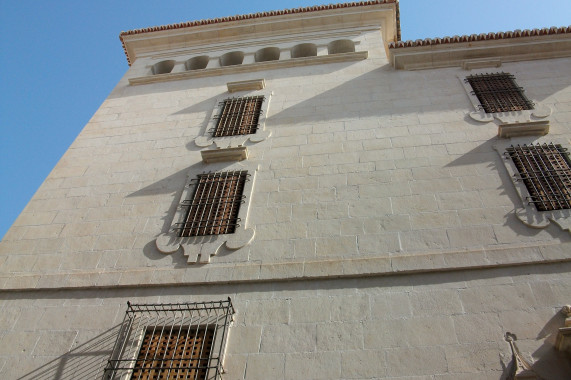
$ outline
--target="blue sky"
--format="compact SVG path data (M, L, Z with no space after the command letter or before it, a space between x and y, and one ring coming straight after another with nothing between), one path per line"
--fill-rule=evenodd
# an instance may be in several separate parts
M5 233L77 135L128 68L118 35L120 31L186 21L344 1L264 0L241 1L145 0L132 1L122 0L72 1L0 0L0 81L2 88L0 95L0 238ZM485 0L473 1L451 0L400 0L402 40L558 26L571 25L571 0Z

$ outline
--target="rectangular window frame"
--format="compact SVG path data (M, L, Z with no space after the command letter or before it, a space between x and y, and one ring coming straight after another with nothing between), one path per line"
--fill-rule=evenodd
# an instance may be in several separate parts
M215 138L255 134L259 128L263 104L266 100L264 95L256 95L254 96L234 97L225 99L219 103L218 114L214 118L216 121L214 128L208 131Z
M226 95L217 99L207 123L203 128L199 136L196 137L194 141L197 146L202 147L209 147L214 144L218 150L243 147L247 141L254 143L265 141L270 137L271 132L267 130L265 125L269 109L272 92L267 90L251 90L233 93L233 97ZM252 99L257 101L260 109L256 111L257 117L250 123L253 129L249 130L245 129L243 133L220 136L216 136L217 127L224 122L225 115L231 116L227 120L240 122L242 113L236 113L232 110L233 106L239 103L243 99ZM227 109L226 114L224 110L225 106ZM239 126L236 130L240 130Z
M503 72L499 73L484 73L467 76L464 80L471 88L470 94L476 98L478 102L476 108L483 111L488 114L523 111L534 109L534 103L525 96L524 89L517 84L514 75Z
M259 169L259 163L247 160L229 164L225 162L217 162L204 166L200 165L194 168L188 173L186 183L180 195L178 205L174 211L169 230L161 233L156 240L156 246L159 251L165 254L176 253L181 247L188 258L188 263L210 263L210 258L218 253L221 246L225 245L225 249L236 250L250 244L255 235L255 230L248 225L248 216L251 203L256 175ZM212 173L222 173L224 172L246 172L247 176L243 189L239 207L235 211L237 217L233 231L225 231L229 233L210 234L212 235L201 234L194 236L181 236L181 231L188 219L189 207L192 203L197 189L197 179L201 174ZM209 171L198 171L208 167Z
M544 143L533 145L512 145L506 149L505 156L511 160L516 169L515 179L523 183L529 195L525 197L526 201L534 206L539 212L571 209L571 163L567 149L560 144Z
M194 187L194 192L191 199L183 200L180 205L187 208L185 219L183 223L177 223L175 228L179 229L179 237L186 237L233 234L241 221L238 215L242 203L244 203L245 197L243 193L246 181L248 181L250 176L247 171L239 170L199 174L191 183Z
M191 378L196 380L211 379L219 379L223 370L223 363L228 331L235 312L230 297L226 300L203 302L157 304L132 304L128 301L128 307L110 358L104 370L104 379L149 379L174 380ZM153 341L163 343L160 347L147 344L150 336L154 337L159 336ZM204 337L197 353L198 332L204 332ZM210 351L206 356L204 342L208 342ZM181 331L186 331L188 336L181 338ZM186 358L177 357L177 353L188 357ZM180 347L179 342L184 342L184 347ZM154 356L149 359L149 354ZM192 331L195 335L191 336Z

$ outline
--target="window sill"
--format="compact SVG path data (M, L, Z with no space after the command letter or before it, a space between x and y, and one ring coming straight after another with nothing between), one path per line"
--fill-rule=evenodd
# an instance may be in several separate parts
M129 85L139 85L180 80L204 77L224 75L238 73L252 72L293 67L298 67L331 63L346 62L357 61L367 59L368 55L366 50L361 52L356 52L317 56L262 62L243 65L238 65L216 68L188 71L175 73L161 74L142 77L130 78Z
M202 159L204 163L228 162L229 161L241 161L247 159L248 155L247 147L243 146L239 147L230 148L220 148L213 150L202 150L201 153Z

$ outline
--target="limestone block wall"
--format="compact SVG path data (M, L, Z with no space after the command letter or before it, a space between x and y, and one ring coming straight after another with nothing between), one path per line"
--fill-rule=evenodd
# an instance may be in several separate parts
M518 336L517 344L527 360L534 361L534 369L546 379L565 379L571 369L563 354L553 349L557 329L564 324L559 305L568 302L571 286L568 274L571 267L565 264L530 267L369 278L212 286L103 289L33 292L16 292L2 295L0 326L0 377L10 379L100 379L129 300L134 303L160 303L221 300L230 296L236 310L229 334L223 379L323 379L396 378L471 379L505 378L513 356L503 335L508 331Z
M378 31L361 34L358 48L371 53L365 61L338 63L135 86L125 83L133 73L129 72L76 139L0 244L2 282L6 288L54 286L92 283L89 275L109 284L145 282L148 268L181 269L177 275L201 280L216 265L292 263L299 266L308 261L362 258L397 259L405 256L502 249L516 249L570 242L569 233L552 224L543 229L528 228L515 217L512 210L521 203L499 155L495 150L497 125L477 123L466 115L473 110L458 77L468 73L461 69L444 69L410 72L393 70L387 63ZM226 82L264 77L267 91L272 92L265 128L273 133L268 140L249 144L250 160L259 164L248 223L257 232L252 243L234 252L222 248L207 267L189 268L181 251L165 257L155 249L155 237L169 229L187 176L210 170L200 159L200 149L193 142L206 126L218 99L228 95ZM540 138L530 137L527 142L568 140L571 96L569 91L568 58L506 64L501 69L514 75L529 97L553 109L550 134Z
M558 309L569 302L570 233L553 224L539 229L524 225L512 212L522 202L494 145L498 142L496 124L475 122L468 114L474 110L459 79L470 72L455 68L396 72L388 63L378 29L353 36L358 50L368 52L365 59L130 86L129 80L146 74L154 58L136 62L72 144L0 244L0 378L100 378L128 302L180 302L232 298L237 310L229 339L225 379L292 378L363 378L500 379L512 358L503 334L516 333L521 351L542 375L562 379L569 366L552 347L556 331L564 323ZM247 142L248 161L259 165L247 220L256 233L252 243L234 251L222 246L208 264L188 264L192 246L167 255L157 251L155 238L170 229L187 177L210 170L193 140L204 132L218 99L228 96L227 83L263 78L271 95L265 126L272 136L260 142ZM571 75L568 58L502 64L501 71L512 73L531 99L551 108L549 135L524 139L529 142L569 141L571 133Z

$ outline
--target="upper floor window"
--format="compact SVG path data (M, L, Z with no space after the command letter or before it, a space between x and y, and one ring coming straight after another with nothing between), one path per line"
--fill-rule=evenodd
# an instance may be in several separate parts
M230 299L224 301L166 304L129 304L112 354L105 369L105 378L110 379L219 379L222 371L222 362L228 330L234 310Z
M480 107L487 113L508 112L534 109L533 104L524 94L524 90L518 86L513 75L505 73L494 73L492 74L478 74L469 76L465 79L471 86L473 90L473 94L477 97L480 103Z
M548 211L566 209L571 209L571 166L567 151L560 144L542 144L533 145L513 146L506 148L506 155L510 157L514 164L518 172L518 179L523 181L529 193L528 202L534 204L538 211Z
M192 199L183 201L182 206L188 207L185 220L180 227L180 237L229 234L234 232L240 220L238 216L240 207L244 200L243 190L248 176L247 171L230 171L204 174L198 175L194 181L196 185Z
M253 96L247 97L225 99L220 105L220 113L216 116L217 122L215 127L212 133L213 137L220 137L253 134L257 131L259 124L259 120L262 109L262 105L264 101L264 96Z

